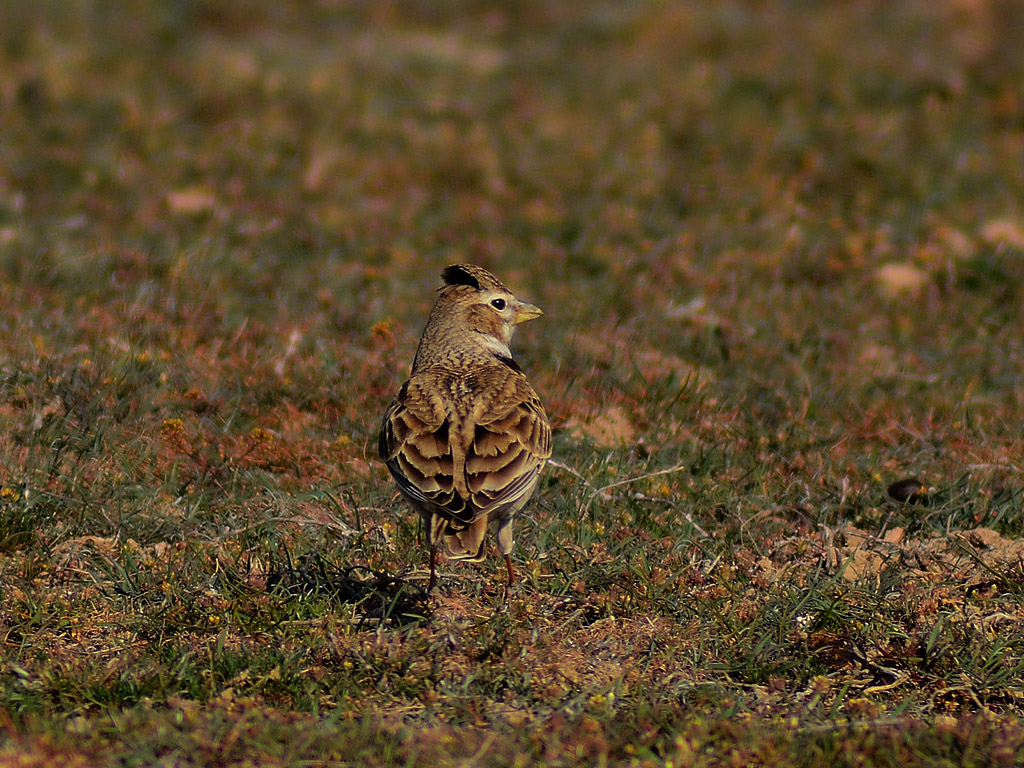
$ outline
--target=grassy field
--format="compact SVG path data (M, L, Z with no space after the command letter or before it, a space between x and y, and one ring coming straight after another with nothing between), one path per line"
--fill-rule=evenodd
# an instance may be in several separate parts
M269 2L49 1L4 5L0 64L0 766L367 766L1014 766L1024 763L1024 20L1014 0L771 2ZM426 548L375 452L378 417L405 376L443 267L460 261L483 264L547 314L522 330L513 346L556 426L554 460L516 534L521 587L504 604L502 562L442 565L439 591L425 600Z

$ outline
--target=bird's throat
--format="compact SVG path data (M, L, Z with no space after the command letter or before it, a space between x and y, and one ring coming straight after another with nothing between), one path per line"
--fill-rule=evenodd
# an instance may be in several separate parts
M483 347L500 358L512 358L510 349L507 343L492 335L484 333L480 333L479 337Z

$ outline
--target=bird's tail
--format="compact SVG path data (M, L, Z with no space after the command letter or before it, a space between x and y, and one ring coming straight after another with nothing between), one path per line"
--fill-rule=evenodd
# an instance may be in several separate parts
M481 562L485 557L485 537L488 520L485 515L476 520L467 528L461 531L445 534L442 539L442 543L446 557L456 560L467 560L471 562Z

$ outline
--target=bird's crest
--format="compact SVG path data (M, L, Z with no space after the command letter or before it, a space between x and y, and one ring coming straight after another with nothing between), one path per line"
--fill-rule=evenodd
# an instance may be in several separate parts
M459 265L452 265L445 268L441 275L446 285L467 285L479 291L481 287L479 281L465 266Z
M446 286L466 285L476 290L493 290L510 292L506 286L488 271L478 266L470 264L449 265L444 269L441 276Z

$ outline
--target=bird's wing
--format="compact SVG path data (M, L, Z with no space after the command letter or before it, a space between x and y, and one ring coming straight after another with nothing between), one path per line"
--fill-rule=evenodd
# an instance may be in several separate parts
M551 431L546 415L538 397L522 373L498 369L484 387L473 411L471 428L464 429L465 437L461 446L465 452L464 481L471 507L478 517L503 508L515 511L524 505L535 487L540 471L551 454Z
M461 376L430 369L417 374L404 384L386 412L379 432L378 451L404 495L423 512L438 515L460 530L496 510L517 510L527 501L535 486L542 467L551 454L551 430L540 400L522 373L503 364Z
M455 474L455 457L451 440L450 412L433 376L415 376L404 384L384 414L378 440L378 452L404 495L422 511L453 518L466 517L466 503L456 491Z

